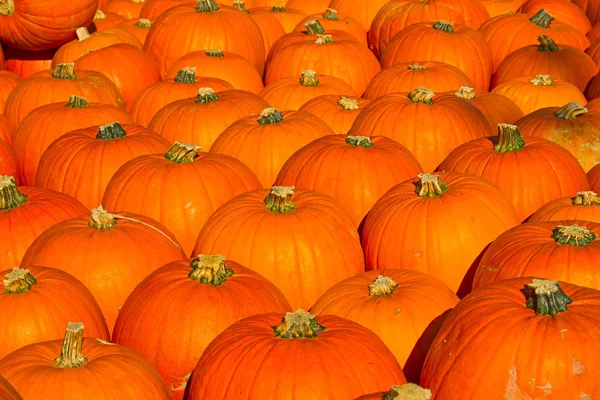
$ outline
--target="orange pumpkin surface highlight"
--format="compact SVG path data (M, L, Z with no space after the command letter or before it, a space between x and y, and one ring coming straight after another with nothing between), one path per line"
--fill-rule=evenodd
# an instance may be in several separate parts
M352 125L364 106L368 104L370 100L358 97L349 96L327 95L323 95L314 98L308 101L301 106L298 110L308 112L318 117L328 124L335 134L347 134Z
M499 123L516 123L520 118L524 117L524 113L513 101L502 95L485 91L478 91L468 87L462 86L453 94L457 97L467 100L481 111L488 121L492 130L496 130Z
M563 197L549 202L540 207L528 220L528 222L559 221L562 220L579 220L590 221L600 223L600 197L595 191L584 191L577 193L575 197L569 196Z
M139 17L142 7L144 6L145 0L110 0L106 6L104 7L104 11L111 12L118 14L128 19L136 18Z
M118 14L110 12L105 12L100 9L98 9L93 19L93 26L96 31L102 31L107 29L116 28L118 25L127 20L126 18Z
M269 19L278 21L283 28L284 32L288 33L292 32L301 21L306 17L307 13L301 10L292 7L273 5L267 6L255 6L250 8L251 16L256 17L254 16L260 15L264 17L269 16Z
M150 29L152 25L153 19L141 18L133 18L125 21L116 26L118 28L128 32L132 34L139 40L142 45L144 44Z

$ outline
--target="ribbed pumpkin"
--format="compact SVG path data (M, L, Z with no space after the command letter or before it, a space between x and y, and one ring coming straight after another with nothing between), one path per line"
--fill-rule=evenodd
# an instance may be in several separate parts
M298 23L293 30L297 32L303 31L305 28L304 24L312 20L318 20L323 28L328 31L333 30L344 31L349 33L355 37L357 41L367 46L367 33L364 27L359 22L352 18L345 15L339 15L336 9L328 8L324 11L319 9L320 12L315 14L314 13L305 18Z
M230 90L217 93L211 88L200 88L196 98L191 98L175 101L167 105L158 111L148 125L149 129L157 133L171 143L175 141L198 144L208 151L218 136L228 127L236 121L247 116L258 116L264 108L269 107L268 103L256 94L240 90Z
M0 139L0 176L9 175L7 176L12 176L17 184L21 184L21 179L18 173L18 168L16 159L12 149L7 143Z
M198 233L210 215L220 206L232 198L242 193L260 188L261 184L249 168L241 162L231 157L221 154L201 153L201 148L197 146L176 142L166 154L159 154L140 156L128 162L118 170L109 182L102 201L103 206L112 213L124 210L150 217L165 225L177 238L181 244L186 255L190 255Z
M565 102L576 102L584 104L586 99L582 92L574 85L564 80L555 79L548 75L536 75L535 77L525 76L511 79L495 87L491 92L503 95L512 101L522 110L525 115L546 107L559 107L565 104Z
M493 78L492 87L495 87L514 78L539 74L549 75L556 79L564 80L573 84L584 92L589 82L598 73L598 68L594 60L580 49L567 45L557 44L548 36L543 35L537 38L541 45L529 45L515 51L508 55L500 64Z
M489 87L492 75L492 55L488 45L480 33L464 25L458 25L445 21L438 21L434 23L428 22L415 24L405 29L393 38L389 44L383 51L381 58L382 67L385 68L395 64L411 62L415 60L445 62L457 67L469 77L476 89L486 91ZM473 54L478 54L474 59Z
M585 171L589 170L600 162L600 112L594 111L590 112L579 103L572 102L560 107L548 107L536 111L519 120L516 124L523 135L539 137L550 140L562 146L575 156Z
M145 18L154 19L158 17L167 10L176 6L185 4L190 2L190 0L146 0L140 12L140 17Z
M572 0L573 3L577 5L580 9L584 10L588 18L593 25L600 21L600 4L592 0Z
M0 140L4 141L6 144L11 145L13 141L13 138L15 134L15 130L9 122L5 116L0 114Z
M15 266L12 270L0 271L0 276L3 280L3 286L0 292L0 302L2 319L11 322L4 325L0 333L0 359L12 352L28 344L63 338L65 325L73 319L83 321L87 324L90 335L105 340L109 340L110 334L102 313L96 301L85 285L71 275L60 270L46 267L25 265L20 268Z
M157 368L173 399L182 399L190 374L205 349L214 338L235 322L257 314L291 311L291 307L279 289L259 274L232 261L226 261L222 255L200 255L192 259L173 262L153 272L136 287L121 309L113 334L113 342L138 350Z
M209 345L193 371L189 386L188 400L236 398L242 400L255 400L271 398L285 398L308 399L312 397L323 400L352 399L363 394L386 390L393 384L406 382L400 367L388 348L372 331L354 322L333 315L317 317L299 308L296 312L287 314L273 313L258 315L244 319L230 326ZM291 358L295 361L284 363L280 361ZM315 371L315 363L319 363L318 372ZM335 389L330 386L335 383Z
M591 187L591 189L597 193L600 193L600 164L591 169L587 174Z
M467 101L450 94L437 95L428 89L422 88L416 88L408 94L396 93L385 95L369 103L358 116L349 133L355 136L373 136L380 135L388 137L407 147L417 159L425 171L433 171L439 164L456 146L474 139L487 136L493 132L485 116L474 106Z
M355 225L359 226L364 217L379 198L393 186L417 175L422 169L415 157L402 145L384 136L365 137L340 135L333 135L320 138L306 145L293 154L282 167L275 181L275 185L293 185L298 188L321 192L339 201L351 216Z
M593 191L578 192L575 196L567 196L548 202L538 209L527 221L531 222L556 221L565 220L582 220L600 223L600 196Z
M597 98L590 101L586 104L586 109L587 107L588 111L600 111L600 98Z
M0 71L0 113L3 113L6 100L9 95L12 91L22 79L17 75L9 71Z
M409 92L417 87L425 87L435 92L443 92L456 90L463 86L473 86L471 80L467 77L463 71L452 65L446 63L435 61L419 61L397 64L385 68L376 75L370 82L363 96L368 99L375 99L384 95L397 92Z
M8 400L23 400L22 398L10 384L1 375L0 377L0 395L3 399Z
M27 399L37 399L42 392L46 400L68 400L101 398L106 399L141 398L148 400L170 400L169 394L157 372L143 356L134 350L99 339L90 337L84 338L84 323L69 322L63 339L36 343L23 347L0 360L0 373ZM31 380L32 373L37 379Z
M26 78L37 72L52 68L52 61L57 49L53 49L38 51L28 51L9 48L8 47L4 49L6 61L5 64L7 70L14 73L22 78Z
M0 269L4 270L20 265L23 255L34 240L44 231L59 222L89 212L81 203L69 196L55 191L35 187L25 186L17 187L12 176L0 176L0 255Z
M242 118L232 124L220 134L211 148L210 153L223 154L234 157L244 163L256 174L263 188L271 187L278 173L285 162L293 153L314 140L324 136L333 134L332 129L322 120L307 112L301 111L285 111L281 112L273 108L265 108L258 118L254 116Z
M373 20L379 11L389 0L377 0L366 2L359 0L332 0L328 7L335 9L341 14L352 18L361 24L367 32L370 28Z
M499 15L506 14L510 12L516 12L517 8L526 0L479 0L480 2L486 9L492 18Z
M145 2L145 0L110 0L108 4L104 7L104 11L113 12L122 16L128 19L136 18L138 17Z
M403 385L393 385L389 391L374 393L358 397L354 400L426 400L432 400L432 394L429 389L425 389L413 383L407 383Z
M170 142L146 128L134 124L121 126L117 121L104 125L85 128L72 131L60 137L50 144L40 159L36 175L36 186L56 190L74 197L90 209L100 204L106 187L109 181L116 171L123 165L134 158L144 155L166 152L170 146Z
M72 95L85 97L87 101L110 104L124 108L123 99L117 87L104 75L94 71L74 70L74 63L59 64L54 71L41 71L20 82L7 98L5 106L5 114L12 125L16 128L29 112L41 106L63 100Z
M118 28L128 32L132 34L143 44L144 44L148 34L153 22L153 19L141 18L133 18L125 21L116 26Z
M571 1L559 0L528 0L519 7L517 11L526 15L532 16L542 8L552 15L556 20L572 26L578 29L583 33L586 34L591 30L592 26L584 11Z
M322 193L280 186L275 186L270 189L247 192L225 203L210 217L198 235L193 254L228 254L228 258L261 274L275 284L284 294L293 307L309 307L329 288L338 282L364 271L364 263L357 230L349 215L337 201Z
M468 87L463 86L453 94L457 97L467 100L481 111L487 119L492 129L496 130L499 123L514 123L524 116L523 112L516 104L506 97L497 93L492 93L485 91L478 91Z
M580 191L589 190L589 183L584 171L575 158L566 149L547 139L528 136L522 137L517 126L508 124L498 124L498 136L477 139L459 146L451 152L439 166L439 171L450 171L470 174L484 178L499 188L510 200L514 206L520 219L524 220L544 204L552 200Z
M322 95L306 102L299 110L308 112L318 117L328 124L335 134L347 134L352 125L364 106L365 106L371 101L360 97L329 95Z
M590 99L595 99L599 97L600 97L600 73L599 73L592 78L588 85L587 90L585 93L587 98ZM600 49L600 44L598 47L599 51ZM600 43L600 40L597 42ZM600 56L600 51L599 54Z
M233 7L246 13L255 23L259 29L263 40L265 55L269 53L271 46L275 42L281 37L286 34L286 32L283 26L278 19L273 17L269 11L269 9L265 10L267 12L255 12L253 8L250 12L246 8L244 0L235 0L233 3Z
M96 29L96 31L100 31L108 29L115 28L121 23L127 20L126 18L118 14L109 12L105 12L100 9L98 9L95 14L93 20L93 25Z
M478 400L492 397L520 399L550 398L565 399L593 399L600 395L599 389L600 373L597 369L596 355L600 352L600 334L596 326L600 320L600 291L561 282L528 278L512 279L482 287L463 300L447 317L430 350L421 375L420 385L430 389L437 399L452 400ZM485 368L472 366L474 358L484 364ZM460 381L460 391L456 386Z
M288 0L285 6L286 8L303 11L305 14L309 15L321 12L329 7L330 0ZM368 29L367 25L364 29Z
M388 269L367 272L347 279L335 285L320 297L310 311L316 315L334 315L354 321L370 329L377 334L394 354L401 366L408 381L418 381L422 366L430 346L443 322L446 313L458 303L459 299L447 286L437 279L423 273L406 269Z
M435 174L420 174L417 179L412 179L395 186L380 198L370 211L365 220L361 235L367 270L397 268L409 269L427 273L441 280L462 297L470 291L472 275L480 255L488 244L501 233L518 224L520 220L509 199L491 183L472 175L444 172Z
M308 14L300 9L293 8L289 8L282 6L278 6L267 6L251 7L251 16L254 17L258 15L263 16L269 16L269 18L277 20L283 28L285 33L289 33L293 31L300 22Z
M598 24L596 23L592 28L586 35L590 41L591 42L593 43L594 42L598 39L600 38L600 24Z
M299 78L293 77L283 78L273 82L265 87L265 89L259 95L273 107L282 110L297 110L308 101L318 96L325 95L333 95L356 96L357 94L351 86L342 79L331 76L318 74L312 70L304 70Z
M246 13L240 12L232 7L223 5L218 6L213 0L197 0L197 4L186 4L169 9L160 15L153 24L145 42L144 49L159 65L161 73L166 73L173 63L183 56L193 51L199 50L220 49L234 52L248 59L261 75L264 69L265 53L263 41L259 28L256 24Z

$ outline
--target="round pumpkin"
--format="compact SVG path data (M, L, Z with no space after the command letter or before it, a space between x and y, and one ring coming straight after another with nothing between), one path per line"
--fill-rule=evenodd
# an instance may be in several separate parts
M498 15L509 14L510 12L515 13L518 7L527 0L479 0L489 13L491 18L498 16Z
M117 28L128 32L132 34L139 40L142 45L144 44L150 29L152 25L153 20L145 18L135 18L124 21L118 25L117 24Z
M517 12L532 16L541 9L545 10L553 16L556 20L572 26L578 29L583 33L586 34L591 30L592 26L584 11L571 1L559 0L527 0L518 8Z
M367 32L370 28L373 20L379 11L389 0L377 0L366 2L359 0L332 0L328 7L335 9L341 14L352 18L361 24Z
M172 399L182 399L190 374L205 349L215 337L235 322L252 315L275 312L280 313L291 311L291 307L279 289L259 274L232 261L226 261L222 255L199 255L195 258L172 262L158 269L143 280L133 291L121 309L113 334L113 342L138 350L155 366L169 390Z
M600 21L600 4L592 0L573 0L571 1L581 9L585 11L586 15L592 24L593 25Z
M0 113L3 113L6 100L9 95L22 79L17 75L9 71L0 71Z
M567 196L548 202L538 209L528 220L528 222L559 221L562 220L579 220L590 221L600 223L600 196L593 191L578 192L575 196Z
M393 385L389 391L374 393L358 397L354 400L426 400L432 400L432 394L429 389L425 389L413 383L407 383L403 385Z
M7 145L11 145L13 141L13 139L15 135L15 130L9 122L7 118L3 115L0 114L0 140L4 141Z
M347 134L352 125L364 106L365 106L371 101L360 97L330 95L323 95L314 98L306 102L298 110L308 112L318 117L328 124L335 134Z
M313 13L297 23L293 31L299 32L305 30L305 23L315 19L319 21L322 27L328 31L333 30L346 31L355 37L357 41L367 46L367 32L359 22L348 16L338 14L337 10L330 8L326 8L324 13L322 9L317 13Z
M106 6L104 7L104 11L111 12L118 14L128 19L136 18L138 17L145 2L145 0L110 0Z
M155 19L167 10L176 6L185 4L191 2L188 0L146 0L140 12L140 17L145 18L151 19Z
M18 173L17 161L14 154L12 149L7 143L0 139L0 176L9 175L7 176L12 176L17 184L20 184L21 179Z
M598 39L600 38L600 24L596 23L592 28L586 35L590 41L591 42L593 43L594 42Z
M489 122L491 129L496 130L499 123L515 123L524 116L522 110L513 102L506 97L497 93L492 93L485 91L478 91L468 87L463 86L453 94L457 97L467 100L481 111Z
M34 73L52 68L52 61L57 49L53 49L38 51L29 51L14 49L6 47L5 49L6 67L7 70L23 78L27 78Z
M591 169L587 174L591 187L591 189L597 193L600 193L600 164Z
M585 93L587 98L590 99L595 99L599 97L600 97L600 73L599 73L592 78L587 87L587 91ZM599 51L600 50L600 46L598 46ZM600 51L598 54L600 55ZM597 42L600 43L600 41Z
M102 31L108 29L115 28L121 23L127 20L126 18L118 14L110 12L105 12L101 9L97 9L93 19L93 26L96 31Z
M3 399L8 400L23 400L22 398L10 384L1 376L0 377L0 395Z
M330 0L286 0L285 7L290 9L299 10L303 12L308 15L315 14L321 12L329 7ZM368 29L368 25L367 27L364 29Z
M600 98L597 98L590 101L586 104L586 109L587 107L588 111L600 111Z
M285 33L293 32L296 27L303 19L307 14L303 10L275 5L273 6L253 6L250 11L253 18L259 15L277 20L281 25Z
M92 295L85 285L68 273L52 268L26 265L21 267L15 267L11 270L0 271L0 275L3 279L3 289L0 293L0 302L2 318L12 323L5 325L0 332L0 359L25 345L63 338L65 324L74 319L84 321L88 327L89 335L105 340L109 340L110 334L100 308Z

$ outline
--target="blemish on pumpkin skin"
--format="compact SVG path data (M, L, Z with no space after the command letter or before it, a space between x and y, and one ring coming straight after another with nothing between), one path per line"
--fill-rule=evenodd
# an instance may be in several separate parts
M187 373L182 379L181 377L181 381L177 387L175 383L171 385L170 390L171 391L180 391L185 390L189 379L191 375L191 373Z
M592 400L592 397L589 395L585 393L580 393L580 395L579 400Z
M581 362L580 360L573 356L572 361L572 371L574 375L581 375L585 374L585 367Z
M543 399L551 395L553 387L551 383L549 382L541 386L536 386L536 388L542 390L543 394L538 397L532 397L528 394L526 390L519 386L518 381L518 375L516 365L514 365L511 370L509 376L504 395L504 400L534 400ZM531 383L535 382L535 379L531 379L530 382Z

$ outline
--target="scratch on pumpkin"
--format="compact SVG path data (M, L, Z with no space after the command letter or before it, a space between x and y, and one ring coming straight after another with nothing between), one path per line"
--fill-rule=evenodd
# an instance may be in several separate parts
M170 390L171 391L180 391L185 390L186 387L189 379L191 375L191 373L188 373L182 378L181 382L177 387L175 383L171 385Z
M574 375L581 375L585 374L585 367L578 358L577 358L573 356L572 359L572 371Z
M548 382L542 386L536 386L536 388L542 390L544 394L542 396L534 398L529 395L524 389L519 386L518 381L518 374L515 364L510 371L509 379L507 383L504 395L504 400L534 400L546 398L546 397L551 395L553 386Z

